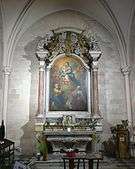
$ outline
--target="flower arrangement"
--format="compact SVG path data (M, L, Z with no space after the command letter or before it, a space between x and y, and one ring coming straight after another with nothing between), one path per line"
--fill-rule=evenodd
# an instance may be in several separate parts
M48 157L48 148L47 141L46 137L42 134L38 136L37 139L37 148L41 156L43 156L43 160L46 161Z

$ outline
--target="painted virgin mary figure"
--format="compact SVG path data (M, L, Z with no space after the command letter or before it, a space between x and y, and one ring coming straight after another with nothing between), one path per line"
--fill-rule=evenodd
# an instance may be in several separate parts
M72 83L77 86L78 84L79 86L79 82L76 77L72 67L71 66L69 62L66 62L61 71L60 70L60 75L63 79L64 77L67 83L68 82Z

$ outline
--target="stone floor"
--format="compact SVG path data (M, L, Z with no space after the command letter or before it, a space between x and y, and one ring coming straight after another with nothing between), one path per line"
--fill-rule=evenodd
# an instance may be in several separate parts
M30 168L28 169L64 169L63 164L63 163L60 156L58 154L54 154L49 156L48 161L37 161L35 157L31 158L30 157L26 157L22 156L16 157L16 160L20 161L25 164L29 166ZM129 160L118 160L114 158L112 158L104 157L103 161L100 162L99 169L135 169L135 158L133 158ZM96 169L96 164L94 164L94 169ZM86 164L86 169L87 169L87 162ZM68 169L68 163L67 165L67 169ZM82 167L79 168L82 169Z
M105 159L101 162L100 163L99 169L135 169L135 160L123 160L119 161L115 159ZM63 164L62 162L52 161L54 162L49 161L47 162L37 162L32 166L30 167L33 169L63 169L64 167L63 168ZM94 169L96 168L96 164L94 164ZM67 165L67 169L68 169L68 163ZM86 165L86 169L87 169L87 163ZM79 168L82 169L82 167Z
M119 162L115 161L111 161L106 163L105 162L101 162L100 165L99 169L135 169L135 161L134 163L132 162L126 161L128 162ZM33 169L63 169L63 164L59 163L44 163L40 164L42 163L38 164L39 163L35 164L32 168ZM86 169L87 169L87 165L86 164ZM82 169L82 167L79 168ZM94 168L96 167L95 165ZM68 169L68 167L66 168Z

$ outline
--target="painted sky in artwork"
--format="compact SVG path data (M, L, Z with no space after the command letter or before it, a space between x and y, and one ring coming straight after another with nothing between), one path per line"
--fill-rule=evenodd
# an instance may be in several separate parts
M56 60L51 69L50 74L50 84L49 107L50 111L87 111L87 72L83 66L83 65L79 59L74 57L69 56L65 56Z

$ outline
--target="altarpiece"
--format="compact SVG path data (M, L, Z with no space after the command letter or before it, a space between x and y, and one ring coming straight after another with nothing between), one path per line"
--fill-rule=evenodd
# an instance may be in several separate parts
M60 140L64 139L67 135L65 131L72 131L69 135L75 137L79 140L84 141L84 137L88 142L90 129L95 129L101 131L102 125L97 121L102 118L99 110L98 89L98 61L101 55L101 51L99 47L98 43L94 35L86 31L71 29L73 28L64 28L62 29L54 30L47 33L45 37L41 38L37 45L36 55L38 59L39 63L39 79L38 102L38 109L36 118L38 127L38 122L46 124L43 126L46 128L45 133L48 139L50 137L52 142L58 141L60 136ZM85 129L85 133L80 131L81 128ZM74 140L71 138L68 141L70 142Z

